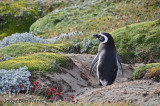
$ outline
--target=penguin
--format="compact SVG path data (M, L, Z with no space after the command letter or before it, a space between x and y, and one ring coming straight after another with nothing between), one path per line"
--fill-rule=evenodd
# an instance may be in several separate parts
M96 64L97 62L97 76L99 81L99 85L103 86L112 85L115 80L117 76L118 72L118 71L121 67L122 73L123 76L123 72L122 65L121 63L117 52L116 49L113 37L108 33L102 33L98 34L94 34L93 37L99 38L97 39L101 42L99 46L97 55L95 57L92 62L89 73L90 75L92 71Z

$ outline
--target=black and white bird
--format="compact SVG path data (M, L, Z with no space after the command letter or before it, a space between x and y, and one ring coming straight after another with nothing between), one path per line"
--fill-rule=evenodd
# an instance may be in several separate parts
M110 34L108 33L102 33L98 34L94 34L93 36L97 38L101 42L99 46L97 55L96 56L92 62L92 64L90 68L90 75L93 70L93 69L97 62L97 75L99 82L100 85L104 86L113 84L113 83L115 80L117 76L119 68L121 67L122 73L123 75L123 71L121 63L117 53L115 45L114 40Z

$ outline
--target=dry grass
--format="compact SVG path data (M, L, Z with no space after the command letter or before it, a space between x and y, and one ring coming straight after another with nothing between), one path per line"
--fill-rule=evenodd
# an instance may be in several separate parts
M120 102L115 103L117 102L113 102L107 101L109 102L105 102L101 103L103 102L96 103L98 102L88 103L74 102L60 101L48 102L48 101L43 99L43 98L37 96L29 95L23 96L25 95L20 95L15 98L4 98L7 100L2 99L0 95L0 105L7 106L23 106L21 105L26 106L45 106L43 105L48 106L137 106L139 105L132 104L128 101Z

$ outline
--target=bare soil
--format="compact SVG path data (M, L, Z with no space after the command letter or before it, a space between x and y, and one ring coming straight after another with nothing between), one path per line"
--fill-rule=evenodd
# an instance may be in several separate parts
M143 105L151 104L155 105L160 106L160 83L156 82L154 82L151 80L140 80L130 81L130 77L134 69L138 68L138 67L143 65L142 63L132 64L122 64L124 71L124 75L121 74L121 71L118 72L118 76L113 84L109 86L104 87L100 86L96 75L96 67L94 73L91 75L89 75L89 69L91 65L91 63L95 55L81 54L65 54L68 56L74 61L75 65L71 70L66 69L62 68L62 72L60 73L49 74L49 73L45 74L45 76L39 76L38 79L44 87L52 87L59 86L60 89L61 87L61 91L64 91L64 96L75 95L76 99L77 99L81 102L107 102L105 101L112 102L121 102L128 101L131 103Z

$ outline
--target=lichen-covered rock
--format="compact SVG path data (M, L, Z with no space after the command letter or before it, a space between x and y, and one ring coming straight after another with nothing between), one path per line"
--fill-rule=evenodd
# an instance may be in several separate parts
M152 79L156 81L160 81L160 63L150 63L152 64L147 64L143 66L140 67L134 71L131 77L131 79L143 79L141 78L146 79Z
M66 56L61 54L49 53L36 53L31 55L25 56L17 57L6 61L0 62L0 69L4 69L8 70L13 69L19 69L17 68L27 66L29 71L34 72L32 73L41 72L43 73L48 72L61 72L61 68L59 67L64 67L69 69L73 67L74 63L73 62L70 58Z

